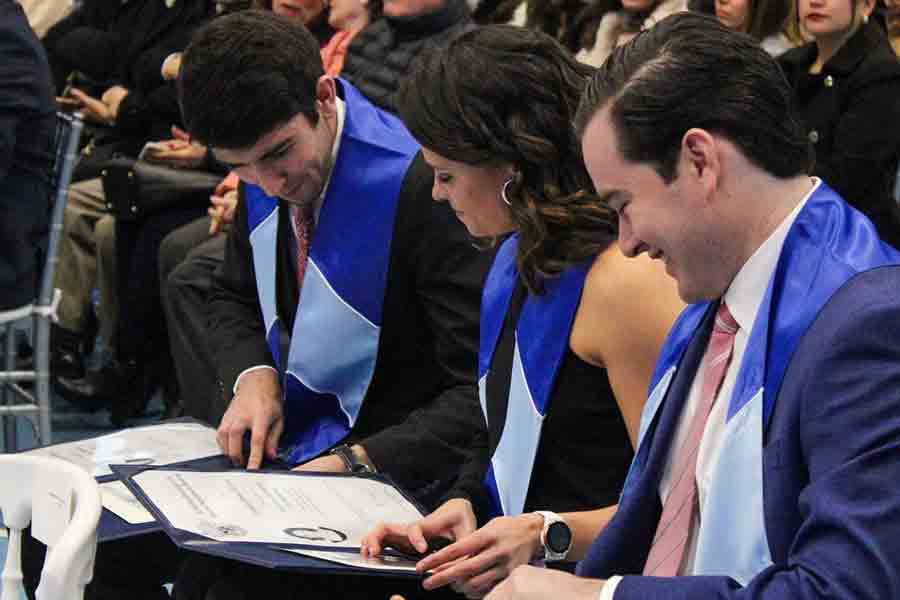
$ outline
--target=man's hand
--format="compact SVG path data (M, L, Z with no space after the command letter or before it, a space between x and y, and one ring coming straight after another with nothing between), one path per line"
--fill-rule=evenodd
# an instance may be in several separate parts
M563 600L596 600L599 596L605 581L601 580L578 577L562 571L526 566L519 566L505 581L500 584L487 596L487 600L544 600L548 598L557 598Z
M211 218L209 230L209 235L212 236L221 231L223 226L233 222L238 196L236 190L231 190L222 195L214 195L210 196L211 205L208 209L208 214Z
M108 125L114 125L116 121L118 113L118 108L121 101L120 97L114 109L101 100L91 97L79 89L73 88L69 92L70 96L78 102L78 110L82 111L86 119L93 122Z
M242 447L244 432L251 430L250 455L246 462L247 469L258 469L262 463L263 451L270 460L276 457L278 442L283 430L282 392L276 372L270 369L260 369L243 374L237 391L220 423L217 433L217 442L222 450L236 466L245 464Z
M428 590L435 589L450 584L453 589L469 598L482 598L501 581L509 576L516 567L527 564L535 555L540 545L540 536L543 526L543 517L535 512L513 517L502 517L496 518L479 530L419 562L417 569L422 572L433 570L435 574L423 582L423 587Z
M101 101L108 107L113 117L113 121L115 121L119 113L119 109L122 102L129 94L129 90L123 86L117 85L111 87L105 91L101 97Z
M371 557L380 555L387 546L409 553L425 553L428 548L427 540L438 537L445 537L455 540L462 540L476 529L476 518L470 501L459 498L449 500L425 518L412 524L393 524L381 523L362 539L361 555Z

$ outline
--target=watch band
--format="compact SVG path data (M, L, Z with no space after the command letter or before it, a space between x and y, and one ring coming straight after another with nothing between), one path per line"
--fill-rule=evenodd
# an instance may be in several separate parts
M340 444L332 449L329 454L338 456L344 463L348 471L352 473L374 473L375 471L372 467L359 459L349 444Z

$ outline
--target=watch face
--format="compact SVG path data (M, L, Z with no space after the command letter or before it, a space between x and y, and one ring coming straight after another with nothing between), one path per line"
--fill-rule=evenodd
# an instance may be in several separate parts
M566 523L557 521L551 524L548 528L546 538L547 545L551 551L558 554L567 552L572 542L572 535L570 529Z

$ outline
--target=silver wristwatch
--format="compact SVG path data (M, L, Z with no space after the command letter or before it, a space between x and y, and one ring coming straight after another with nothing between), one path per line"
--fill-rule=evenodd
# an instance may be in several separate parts
M554 512L546 511L536 511L536 513L542 516L544 520L543 527L541 533L540 540L543 547L543 560L549 562L565 560L572 546L573 536L571 530L568 525L562 517Z

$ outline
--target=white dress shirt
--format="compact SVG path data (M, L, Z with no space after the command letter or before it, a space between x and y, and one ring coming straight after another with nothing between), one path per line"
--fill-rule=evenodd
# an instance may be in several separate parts
M337 125L331 151L332 173L334 163L336 162L340 147L344 124L346 116L346 107L344 101L336 97ZM319 219L319 215L326 195L328 190L331 178L331 172L329 172L327 180L319 197L314 201L313 208L313 220L316 224ZM233 394L237 393L239 384L243 376L250 372L262 369L268 369L276 372L278 370L269 365L256 365L243 370L235 381L233 388Z
M747 345L759 308L771 279L775 272L785 239L798 214L819 185L820 180L813 178L813 187L747 261L739 271L727 289L723 298L739 327L735 337L731 361L724 376L718 397L713 405L700 442L695 475L699 494L698 501L701 515L711 485L712 469L717 461L725 433L727 411ZM685 443L694 416L700 404L705 367L705 363L701 362L693 381L677 427L672 449L679 448ZM689 535L684 561L679 570L680 575L692 575L699 529L695 524ZM659 486L660 500L664 504L670 490L673 465L676 452L670 450ZM621 576L611 576L603 588L599 600L612 600Z

